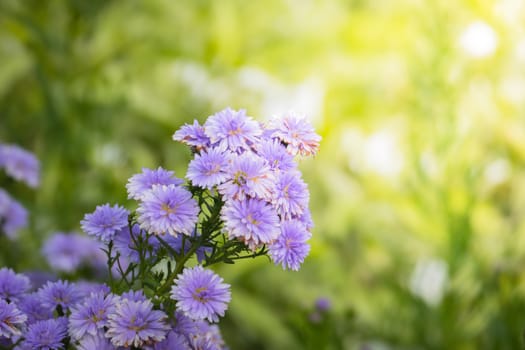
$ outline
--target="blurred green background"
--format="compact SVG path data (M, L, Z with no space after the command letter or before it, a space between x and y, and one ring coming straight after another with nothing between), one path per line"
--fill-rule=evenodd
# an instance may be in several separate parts
M21 271L41 266L42 258L37 254L44 239L56 230L78 230L82 216L104 202L134 205L126 199L125 181L143 167L165 166L183 177L191 152L171 140L172 133L184 123L204 119L227 106L245 109L259 121L292 109L308 114L323 139L318 157L300 163L311 192L311 206L315 223L312 252L299 273L285 272L263 259L219 267L220 273L233 287L233 300L221 327L230 349L522 349L525 326L525 226L522 219L525 211L525 9L524 1L324 0L210 1L0 0L0 140L34 151L42 163L42 185L36 192L12 183L7 189L31 211L31 226L14 245L19 250L17 259L2 258L3 263ZM329 297L333 307L326 313L313 312L316 298Z

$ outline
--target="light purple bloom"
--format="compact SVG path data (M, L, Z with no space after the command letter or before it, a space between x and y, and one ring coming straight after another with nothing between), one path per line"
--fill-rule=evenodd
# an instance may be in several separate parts
M120 303L116 303L116 306L113 312L108 315L109 319L108 328L106 335L115 346L122 346L127 347L131 346L140 347L147 343L156 342L160 342L165 338L169 328L165 321L167 316L163 311L153 310L153 305L150 300L136 302L124 299Z
M192 184L201 187L211 189L215 186L225 182L229 176L226 170L228 169L229 159L227 154L215 148L213 148L206 151L202 150L200 154L195 154L195 158L189 163L188 169L186 177L191 180Z
M83 338L79 340L79 343L77 347L78 350L114 350L116 349L111 343L109 339L107 339L102 331L99 331L95 336L89 335L84 336Z
M184 253L187 254L191 248L192 243L189 239L185 239L182 235L175 236L169 235L162 236L158 236L174 250L178 253L182 253L182 245L184 240ZM201 263L205 258L207 252L211 252L212 248L205 246L199 246L195 252L198 262ZM160 242L154 246L158 249L157 250L163 246ZM196 238L196 231L193 232L192 237Z
M228 201L223 208L221 217L224 222L224 229L227 233L229 237L234 237L243 240L251 249L255 249L258 245L269 243L276 239L280 232L279 227L279 218L274 208L268 203L262 200L256 199L248 199L244 201Z
M272 194L272 202L278 213L283 218L290 219L294 215L301 215L308 206L309 202L309 192L306 183L301 179L301 175L299 171L292 171L288 172L283 172L278 174L274 191Z
M0 231L2 231L11 239L16 238L18 231L26 227L28 223L28 214L26 209L17 201L10 196L7 192L0 188Z
M64 349L63 341L67 334L67 318L63 317L56 319L52 319L36 322L30 325L25 335L25 340L22 344L23 348L38 350L51 350Z
M25 323L28 317L18 309L14 303L9 303L4 300L0 299L0 337L10 338L13 336L17 336L21 335L21 328L24 327Z
M96 336L99 331L100 330L108 325L108 314L112 312L115 306L115 299L113 295L104 296L104 294L98 293L90 296L83 300L82 304L78 304L71 309L71 313L69 317L69 333L72 338L76 340L80 340L86 335Z
M199 332L191 334L187 336L191 345L192 349L215 350L221 350L226 348L219 328L216 324L210 324L203 322L199 328Z
M166 170L159 166L157 169L153 170L146 168L142 168L142 173L136 174L131 177L126 185L128 193L128 198L139 200L144 196L145 192L151 190L154 185L181 185L184 181L181 179L174 177L174 172Z
M193 268L185 268L182 274L179 274L171 291L171 298L177 301L177 309L181 311L188 317L197 320L207 319L211 322L218 322L219 316L223 316L231 299L230 285L223 283L223 279L212 271L202 268L202 266L197 266Z
M230 179L219 186L219 191L225 198L243 200L246 196L257 197L263 199L269 198L272 192L274 184L273 180L273 176L267 163L264 159L252 153L245 153L237 157L233 157L228 171Z
M141 230L139 225L134 224L131 229L131 234L128 225L115 234L113 241L114 247L117 252L121 254L119 255L130 261L135 263L139 262L140 257L135 244L131 236L132 233L135 240L139 239L139 235L142 239L146 239L146 235L145 232Z
M184 188L173 185L160 185L154 186L152 190L147 192L139 205L137 212L139 215L138 220L141 227L151 233L162 234L167 232L173 235L180 233L190 235L193 231L198 219L199 208L196 201L192 198L192 194Z
M82 264L89 265L96 267L100 267L104 265L105 261L105 257L98 242L95 241L86 236L75 233L67 233L57 232L45 241L42 251L48 263L54 270L71 273L79 268Z
M138 290L134 291L135 290L130 290L128 291L123 293L120 297L121 300L126 299L130 301L137 302L142 302L147 300L147 299L142 290Z
M300 266L310 251L310 247L307 242L311 235L306 229L303 224L295 220L281 222L281 233L277 240L269 246L269 253L275 264L280 264L284 269L299 270Z
M25 182L30 187L35 188L39 185L40 167L38 159L34 155L34 154L23 149L15 145L10 145L4 144L0 146L0 167L3 167L8 175L17 180Z
M274 130L271 136L276 137L287 145L287 149L290 154L295 155L299 154L304 156L315 155L318 151L321 138L315 131L310 122L303 116L290 112L289 114L280 119L276 119L271 122L271 126Z
M12 269L4 267L0 269L0 298L4 299L7 301L19 301L23 297L24 293L28 292L31 287L30 281L28 277L21 274L16 274Z
M173 331L170 331L165 339L159 343L156 343L152 348L152 350L192 350L189 345L184 335L177 333Z
M288 171L293 170L297 168L297 164L294 159L292 155L288 152L286 148L280 141L276 140L266 140L257 147L257 151L258 155L265 159L268 163L269 167L273 170L280 171Z
M91 281L80 280L75 282L76 291L79 296L79 299L83 299L91 296L91 294L97 294L108 295L111 291L109 287L105 284Z
M204 127L199 124L195 119L192 125L186 124L176 131L173 136L173 140L178 141L187 145L194 147L198 150L206 148L210 145L210 139L205 133Z
M246 116L246 110L241 110L237 111L227 108L208 118L204 125L205 133L210 139L213 146L218 148L222 151L229 150L233 152L238 152L250 149L250 146L256 143L262 132L259 124L250 117Z
M35 292L24 296L21 301L18 302L18 306L22 312L27 315L27 323L30 324L34 323L37 321L45 320L49 319L53 317L53 311L49 308L42 305L39 294Z
M76 285L65 281L60 280L56 282L49 282L39 289L38 292L43 306L53 310L56 308L60 308L64 311L69 308L73 305L80 301L81 297L76 288Z
M332 304L330 299L325 297L319 297L315 302L315 307L318 311L325 312L331 309L331 306Z
M86 214L84 218L81 222L82 230L89 235L95 236L104 242L108 242L113 239L113 236L124 227L128 225L128 221L129 211L120 206L116 205L112 207L108 204L104 204L96 207L96 210L90 214Z

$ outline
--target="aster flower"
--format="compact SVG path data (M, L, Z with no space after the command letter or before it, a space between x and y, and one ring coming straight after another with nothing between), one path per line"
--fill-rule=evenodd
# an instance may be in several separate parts
M293 215L301 215L308 206L309 200L309 194L307 186L301 178L300 172L296 171L292 171L288 172L283 172L278 175L275 185L275 189L272 195L272 202L281 217L289 219Z
M142 302L147 300L147 299L142 290L138 290L134 291L135 290L130 290L128 291L123 293L120 297L121 300L126 299L130 301L137 302Z
M25 335L25 339L21 347L36 350L53 350L64 349L63 341L67 334L67 318L62 317L57 319L51 319L42 321L38 321L30 325Z
M269 255L276 264L280 264L285 269L290 269L295 271L299 270L300 266L310 251L310 247L307 242L311 235L306 229L303 224L295 220L281 222L281 233L276 241L269 246Z
M218 322L218 316L223 316L231 299L230 285L223 283L223 279L212 271L202 268L202 266L195 266L197 267L184 269L183 273L178 275L171 292L171 298L177 301L177 309L181 311L188 317L198 320L208 319L211 322Z
M121 206L115 205L112 208L109 204L105 204L96 207L96 210L90 214L86 214L84 218L81 222L82 230L89 235L95 236L104 242L108 242L113 239L113 235L124 227L128 225L128 220L129 212Z
M103 332L99 332L95 335L87 335L80 339L77 348L79 350L115 350L116 348L111 344L110 340L106 338Z
M18 231L26 227L28 222L28 218L27 210L17 201L10 196L7 192L0 188L0 231L2 231L11 239L16 238Z
M138 263L140 258L135 243L131 236L132 233L136 240L139 236L145 239L145 232L141 230L139 225L134 224L131 229L131 234L129 228L130 227L125 227L115 234L113 241L114 247L116 251L120 254L120 256L125 258L132 262Z
M80 340L86 335L96 336L99 331L108 324L108 314L112 312L115 306L115 299L113 295L104 296L101 292L97 294L93 294L85 299L82 304L78 304L71 309L71 313L69 317L69 333L72 338L76 340Z
M39 321L48 319L53 318L53 311L47 307L43 307L39 294L37 292L25 295L18 303L18 306L23 313L27 316L27 324L31 324Z
M131 177L126 185L128 192L128 198L139 200L144 196L145 192L150 190L155 185L181 185L184 181L181 179L174 177L174 172L166 170L159 166L157 169L153 170L146 168L142 168L142 173L136 174Z
M258 137L263 133L259 124L250 117L246 116L246 110L241 110L237 111L227 108L208 118L204 125L205 133L209 138L213 146L223 151L229 150L238 153L244 150L250 149L250 146L258 141Z
M272 136L278 138L279 140L287 145L287 149L290 154L295 155L299 154L304 156L315 155L319 148L321 137L315 133L314 129L308 120L303 116L291 112L281 119L276 119L271 122L271 128L274 129Z
M80 301L86 298L91 296L92 294L96 294L109 295L111 291L109 287L104 283L93 282L91 281L80 280L80 281L75 282L76 291Z
M67 233L57 232L48 238L45 242L42 251L48 263L54 270L71 273L79 268L83 264L88 264L101 267L105 262L105 257L102 252L98 243L87 237L79 234L73 233L65 234Z
M60 280L56 282L49 282L39 289L38 292L43 306L53 310L57 308L64 310L69 309L73 305L80 301L81 297L76 288L76 285L72 284L67 281Z
M229 176L226 171L228 167L229 161L227 153L225 153L215 148L213 148L206 151L203 151L199 154L195 154L195 158L189 163L188 170L186 177L191 181L193 185L199 186L205 188L211 189L215 186L225 182Z
M175 236L169 235L165 235L160 237L166 243L174 250L178 253L181 253L184 248L184 255L187 254L191 248L192 244L190 240L184 239L182 235ZM207 252L211 252L212 248L205 246L199 246L195 252L198 262L201 263L205 258ZM155 244L155 248L159 248L163 246L159 243ZM197 234L195 230L191 236L195 238ZM183 248L183 243L185 244Z
M159 342L165 339L169 326L165 323L166 315L163 311L153 310L153 305L150 300L142 301L132 301L124 298L121 302L116 304L114 311L109 316L108 329L105 335L111 339L112 345L128 347L130 346L139 347L152 342Z
M311 230L314 226L313 220L312 219L310 210L307 208L305 208L302 214L291 218L296 219L301 222L305 226L307 230Z
M271 139L263 142L257 147L257 154L266 160L271 170L278 171L284 171L284 172L296 169L297 165L293 157L287 150L285 146L278 140Z
M235 237L243 240L253 249L260 244L264 244L269 243L276 239L279 234L279 219L273 207L265 201L257 199L248 199L244 201L228 201L222 209L221 217L225 225L224 229L228 234L229 237Z
M0 167L3 167L8 175L17 180L25 182L29 187L36 188L39 184L39 179L40 167L38 159L34 155L34 154L23 149L15 145L9 145L5 144L0 146Z
M18 309L14 303L8 303L4 300L0 299L0 337L10 338L13 336L17 336L21 335L21 328L24 326L27 319L27 316Z
M153 345L152 350L193 350L189 345L187 340L185 336L181 334L177 333L171 330L167 335L166 339Z
M273 189L273 177L269 167L264 159L252 153L246 153L237 157L233 157L228 171L230 179L219 186L219 192L227 198L243 200L248 196L257 197L262 199L269 198Z
M29 290L31 286L29 278L21 274L16 274L12 269L4 267L0 269L0 298L4 299L8 301L19 301L22 296Z
M187 145L194 147L198 150L206 148L210 145L210 138L206 135L204 127L199 124L195 119L192 125L186 124L176 131L173 136L173 140L178 141Z
M159 185L154 187L151 191L147 192L139 205L137 212L139 214L138 221L141 227L149 232L159 234L163 234L167 232L173 235L180 233L190 235L193 230L198 219L199 208L196 201L192 198L192 194L184 188L173 185Z
M214 324L210 324L203 322L199 328L199 332L187 335L190 343L190 344L193 349L214 350L220 350L225 349L225 344L222 338L219 327Z

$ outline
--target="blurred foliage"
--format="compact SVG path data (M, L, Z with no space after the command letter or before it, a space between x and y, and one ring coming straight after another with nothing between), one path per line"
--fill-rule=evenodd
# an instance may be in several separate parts
M171 134L183 123L203 118L225 107L246 108L257 120L292 108L309 114L324 139L319 157L300 164L311 189L311 205L316 225L311 254L300 273L284 272L263 260L222 267L220 272L233 287L232 305L221 326L231 349L522 349L525 326L525 227L521 219L525 210L525 4L518 0L481 1L363 0L174 1L1 0L0 5L0 140L32 149L43 162L42 188L34 192L12 183L7 186L31 211L32 225L16 243L5 246L7 263L20 269L37 267L42 262L37 253L42 241L51 231L77 229L84 214L104 202L128 204L123 184L142 167L164 166L183 176L190 154L184 147L171 141ZM331 297L334 306L319 324L307 319L318 296Z

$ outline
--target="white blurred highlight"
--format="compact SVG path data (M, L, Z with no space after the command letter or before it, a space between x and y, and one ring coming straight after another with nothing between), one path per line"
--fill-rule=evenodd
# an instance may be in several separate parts
M470 23L460 36L459 42L463 50L470 56L476 58L482 58L490 56L496 51L498 44L498 36L491 26L480 20Z
M446 285L448 282L448 266L446 262L440 259L423 259L418 261L412 273L410 281L410 289L413 294L421 298L426 303L431 306L436 306L440 304L443 297Z

